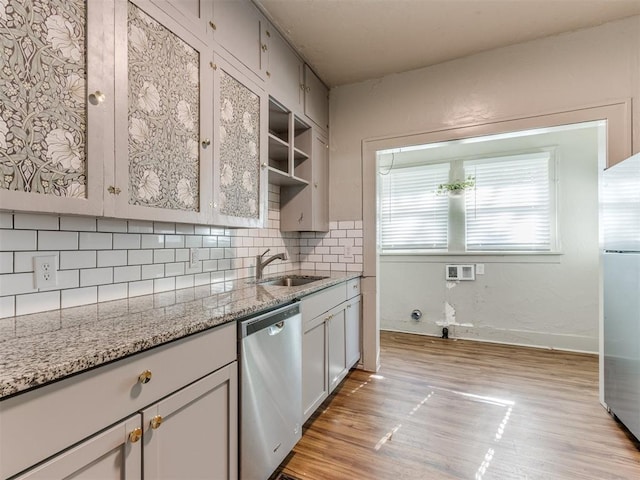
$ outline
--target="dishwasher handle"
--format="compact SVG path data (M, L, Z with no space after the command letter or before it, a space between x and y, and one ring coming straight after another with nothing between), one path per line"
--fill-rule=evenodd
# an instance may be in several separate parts
M285 321L281 321L277 323L268 327L268 332L269 336L273 336L277 335L284 330L285 326Z
M274 335L280 332L284 327L284 321L290 318L300 314L300 307L299 303L294 303L247 319L240 322L240 337L243 338L269 327L269 335ZM272 326L276 326L276 329L271 329ZM280 329L279 325L283 325Z

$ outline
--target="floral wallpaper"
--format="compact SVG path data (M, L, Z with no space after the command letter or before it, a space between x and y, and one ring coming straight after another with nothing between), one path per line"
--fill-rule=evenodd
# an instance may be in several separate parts
M260 168L259 159L260 125L260 101L259 97L228 74L222 70L220 85L220 128L219 132L220 148L220 181L218 201L220 212L227 215L244 218L259 218L260 192Z
M137 7L128 3L128 49L129 155L129 203L139 205L180 210L198 211L199 200L199 53Z
M68 197L86 198L86 70L85 66L86 8L84 0L0 0L0 188L4 189Z

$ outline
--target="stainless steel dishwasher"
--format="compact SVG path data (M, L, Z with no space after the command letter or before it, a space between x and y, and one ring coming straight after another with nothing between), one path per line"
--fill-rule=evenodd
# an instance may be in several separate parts
M239 337L241 366L240 397L240 479L245 480L264 480L269 477L301 438L301 406L302 388L301 381L302 359L301 317L298 303L294 303L239 322Z

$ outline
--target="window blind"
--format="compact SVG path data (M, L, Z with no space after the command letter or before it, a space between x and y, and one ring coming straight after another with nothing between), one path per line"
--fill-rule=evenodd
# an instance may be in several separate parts
M550 251L552 244L552 204L550 173L550 153L544 152L513 157L476 160L464 162L465 175L472 175L475 179L475 188L466 192L466 251Z
M381 246L383 250L447 250L448 200L447 196L436 193L439 184L448 183L449 163L442 163L390 169L388 173L379 175L380 199L379 209Z

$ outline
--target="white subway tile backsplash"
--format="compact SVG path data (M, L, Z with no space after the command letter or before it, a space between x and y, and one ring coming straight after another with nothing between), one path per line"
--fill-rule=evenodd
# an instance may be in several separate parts
M0 275L0 291L2 296L28 293L38 291L34 286L34 279L32 273L14 273L12 274L4 274Z
M154 229L153 228L153 222L148 221L132 220L128 220L128 233L135 233L148 234L153 233Z
M217 246L220 247L230 247L231 245L231 237L227 236L219 236L217 242Z
M64 251L60 252L59 263L59 268L62 270L68 269L89 268L93 268L97 266L96 251L86 250L81 250L79 251Z
M217 259L224 258L224 249L222 248L211 248L209 251L209 255L210 259Z
M354 238L358 237L362 237L362 230L347 230L347 237L351 237Z
M97 252L97 267L119 266L123 266L127 265L127 250L102 250Z
M207 271L214 271L218 269L218 261L216 260L205 260L203 261L202 262L202 270L206 272Z
M81 231L90 232L95 232L97 229L97 219L91 217L69 216L61 216L60 219L60 230L74 231L83 232Z
M114 267L114 281L115 283L136 281L141 279L141 266L130 266Z
M212 277L210 273L206 272L207 273L199 273L194 275L194 286L205 285L212 283ZM224 278L224 276L221 277Z
M10 317L15 315L15 296L6 296L0 297L0 318Z
M192 248L199 248L203 246L203 241L202 236L196 235L187 235L185 238L185 247Z
M126 283L103 285L98 287L98 302L102 302L123 299L128 297L128 284Z
M157 249L153 251L153 263L167 263L175 261L175 249Z
M3 229L9 229L13 228L13 214L4 212L0 212L0 228Z
M182 261L186 262L189 261L189 250L187 249L179 249L175 250L175 261Z
M185 274L185 263L179 262L181 263L169 263L165 264L165 277L171 277L183 275Z
M97 290L96 286L72 289L70 289L61 291L61 308L66 308L95 303L98 301Z
M110 233L101 233L85 232L81 232L79 238L79 246L80 250L94 250L111 249L113 244L113 235Z
M50 288L41 288L40 291L62 290L72 288L77 288L79 285L79 270L67 270L63 271L59 271L57 275L57 286Z
M46 215L22 213L15 213L14 218L13 229L38 230L59 230L59 217L52 215Z
M152 235L142 235L141 242L141 248L153 248L151 249L160 248L164 248L165 244L165 236L160 234L154 234Z
M165 248L184 248L185 246L185 237L182 235L165 235Z
M141 279L145 279L160 278L164 277L164 264L154 264L152 265L143 265L141 271L142 275Z
M176 233L175 232L175 224L173 223L154 222L153 227L153 233L170 234Z
M60 308L60 290L45 292L21 295L16 295L16 315L23 315L40 312L51 310L55 310Z
M338 224L338 229L346 230L355 228L354 227L354 221L339 221Z
M354 228L357 229L363 229L363 224L362 220L356 220L358 221L354 221Z
M153 293L153 280L143 280L145 281L130 282L128 290L130 297L135 297L144 295L148 295Z
M347 236L345 230L332 230L330 233L330 237L333 238L342 238Z
M14 251L37 250L37 231L21 230L0 230L0 251Z
M177 277L176 278L176 289L189 288L194 286L194 275L185 275Z
M211 233L211 229L209 226L205 225L195 225L194 228L194 233L198 235L210 235Z
M125 250L130 249L136 249L141 248L141 234L125 234L117 233L113 235L113 249L121 249Z
M0 274L10 273L14 273L14 252L0 252Z
M97 221L97 230L100 232L128 232L128 225L126 220L115 219L105 218L99 218Z
M172 277L168 278L163 278L154 280L154 293L164 292L168 291L175 290L175 278Z
M38 231L38 250L78 250L78 232L45 231Z
M101 285L106 284L113 283L113 268L108 267L104 268L86 269L80 270L80 286L84 287L86 286Z
M191 235L195 233L195 226L191 224L181 224L179 223L175 225L175 233L180 234Z
M153 250L128 250L128 265L153 264Z

